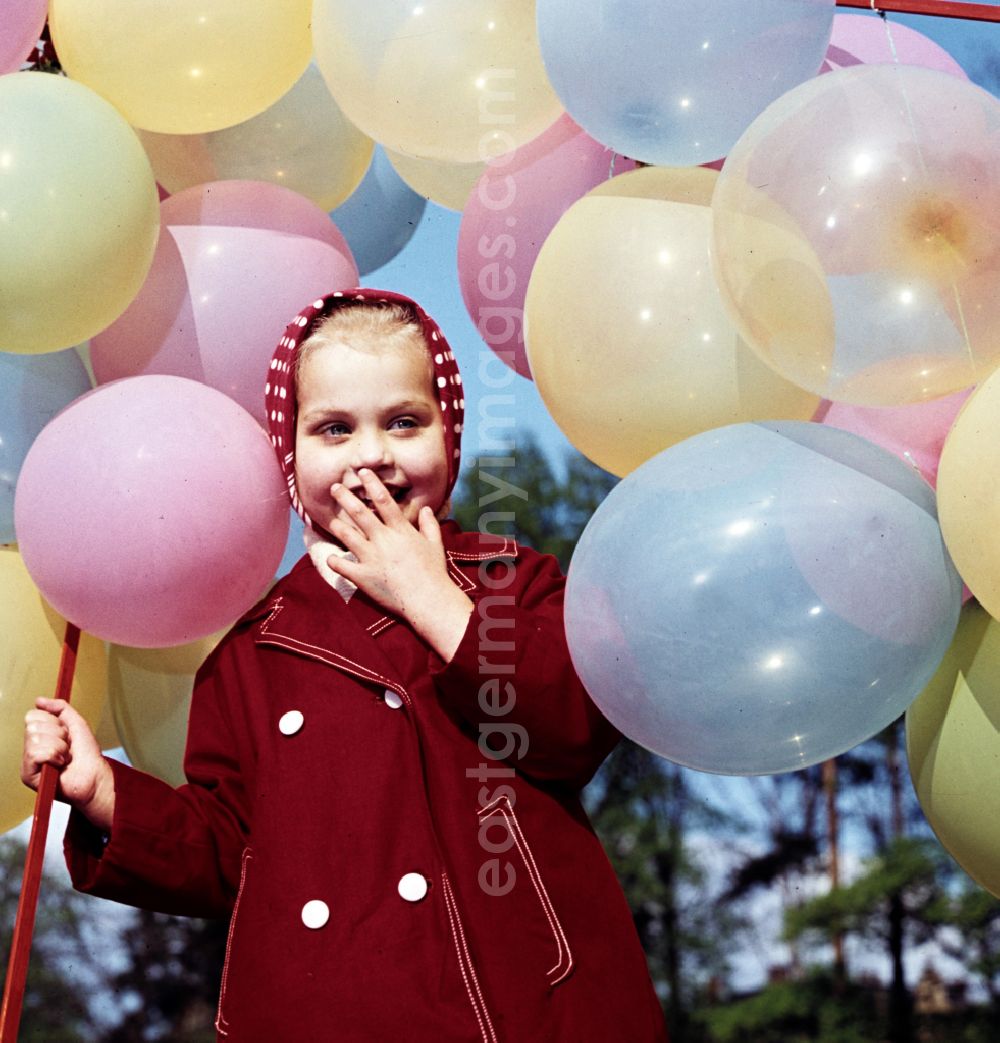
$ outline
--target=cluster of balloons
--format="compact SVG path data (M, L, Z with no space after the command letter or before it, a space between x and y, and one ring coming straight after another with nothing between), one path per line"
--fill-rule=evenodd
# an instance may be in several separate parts
M259 0L251 20L237 1L0 0L0 164L0 378L0 536L56 610L111 644L111 718L135 763L175 779L193 669L225 628L265 589L286 547L288 512L264 432L260 389L274 342L303 301L358 282L404 249L430 200L462 212L456 268L463 301L483 341L514 372L534 381L551 415L580 452L623 479L589 525L571 567L566 614L572 654L595 700L622 730L665 756L703 770L742 774L791 770L843 751L883 727L926 690L957 692L946 648L958 621L962 580L986 611L1000 616L1000 555L992 553L996 437L1000 244L1000 102L971 83L951 56L917 32L868 16L834 14L834 0L720 0L684 8L620 0L587 6L564 0L431 0L390 6L350 0ZM64 77L20 70L47 17ZM941 694L919 735L949 727ZM940 742L914 775L927 780L949 744ZM971 607L957 626L960 635L982 630Z

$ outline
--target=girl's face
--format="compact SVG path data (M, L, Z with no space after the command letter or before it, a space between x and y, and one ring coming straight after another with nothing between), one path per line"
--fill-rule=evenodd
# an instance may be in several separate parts
M304 361L298 376L295 470L298 495L307 514L317 525L329 529L329 523L341 513L329 490L338 482L367 503L359 471L367 467L381 480L411 523L416 525L420 507L429 505L436 514L446 499L448 474L441 407L434 392L430 367L422 341L415 335L411 345L380 351L356 350L344 342L316 347Z

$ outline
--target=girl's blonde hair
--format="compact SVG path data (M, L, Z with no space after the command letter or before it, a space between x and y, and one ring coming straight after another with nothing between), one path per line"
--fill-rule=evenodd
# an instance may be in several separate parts
M309 336L300 345L295 362L296 385L306 360L319 348L344 344L355 350L374 354L384 351L401 351L417 349L426 360L429 379L433 380L433 365L424 340L424 335L419 321L409 308L393 302L351 301L340 305L327 315L315 321Z

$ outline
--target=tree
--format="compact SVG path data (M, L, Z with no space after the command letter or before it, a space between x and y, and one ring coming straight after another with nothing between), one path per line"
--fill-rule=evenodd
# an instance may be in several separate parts
M81 1043L95 1039L99 1029L91 1010L91 998L100 981L86 937L85 923L88 900L45 873L40 890L20 1026L19 1040L43 1043ZM0 951L10 951L26 849L25 845L9 836L0 837Z
M172 1043L212 1043L216 1038L214 1024L219 982L225 954L227 925L225 921L191 919L136 909L132 921L121 936L127 965L111 978L111 986L125 1015L103 1038L105 1043L137 1043L148 1040L168 1040Z

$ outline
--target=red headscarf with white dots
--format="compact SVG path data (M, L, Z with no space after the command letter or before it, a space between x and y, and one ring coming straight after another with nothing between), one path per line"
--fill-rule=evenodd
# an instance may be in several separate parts
M410 298L394 292L369 288L354 288L335 292L316 300L302 310L288 326L276 349L270 365L265 392L266 415L270 438L286 481L293 507L308 525L313 526L298 498L295 481L295 431L296 425L295 362L300 345L312 333L319 321L344 304L359 301L397 304L410 311L420 326L433 366L435 391L442 410L445 445L449 468L446 496L450 494L457 479L460 460L460 446L464 412L464 391L454 355L436 323Z

